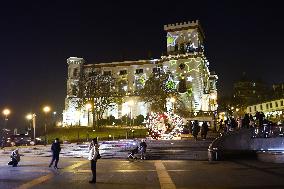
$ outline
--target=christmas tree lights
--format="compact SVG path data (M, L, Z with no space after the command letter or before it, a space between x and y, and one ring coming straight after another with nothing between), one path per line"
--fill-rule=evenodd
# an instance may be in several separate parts
M158 113L154 113L152 112L148 117L146 121L146 126L149 130L150 137L157 140L160 139L164 140L179 139L181 132L182 134L183 128L183 121L181 117L171 112Z

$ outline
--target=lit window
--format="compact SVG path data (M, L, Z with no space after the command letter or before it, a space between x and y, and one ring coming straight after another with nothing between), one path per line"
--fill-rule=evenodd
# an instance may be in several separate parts
M126 75L127 74L127 70L120 70L119 75Z
M111 71L105 71L104 70L103 75L110 76L111 75Z
M153 73L159 73L160 72L160 68L153 68Z
M143 73L143 69L136 69L135 75L136 74L142 74Z

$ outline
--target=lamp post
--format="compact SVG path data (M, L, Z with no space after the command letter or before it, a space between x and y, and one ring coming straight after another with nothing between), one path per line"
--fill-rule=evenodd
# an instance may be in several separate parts
M130 108L130 116L131 120L130 125L133 126L134 125L134 121L133 116L132 108L134 104L134 101L132 100L131 99L128 103L128 104Z
M4 148L6 139L6 130L8 119L8 117L10 114L11 113L9 109L5 108L2 113L3 113L4 117L4 122L5 120L3 131L2 129L3 134L2 139L2 148Z
M75 113L75 116L77 121L76 121L79 127L81 126L80 118L81 114L81 113L78 109Z
M172 104L172 112L174 115L174 111L175 107L174 105L176 101L176 100L173 96L172 98L171 96L170 101Z
M34 140L34 144L36 144L36 133L35 126L36 128L35 120L36 114L35 113L31 114L31 113L26 116L27 121L28 119L30 123L32 123L33 130Z
M216 105L216 101L217 97L216 94L211 94L210 96L209 103L210 107L210 111L212 111L213 115L213 121L214 131L216 131L217 124L216 121L217 121L216 118L216 110L217 112Z
M44 143L45 147L47 143L47 115L50 111L51 110L49 106L45 106L43 109L43 110L45 114L45 126L44 124L45 128L44 126L45 136L45 145Z
M11 113L9 109L7 109L7 108L3 110L3 114L5 117L4 116L5 122L5 129L7 127L8 117L10 114Z
M90 126L89 124L90 120L89 115L90 110L92 107L93 106L89 103L86 104L87 116L87 121L88 119L87 125Z

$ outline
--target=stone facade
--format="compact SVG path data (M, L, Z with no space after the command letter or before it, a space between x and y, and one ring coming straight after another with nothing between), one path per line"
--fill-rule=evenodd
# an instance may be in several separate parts
M63 125L76 125L87 126L89 122L92 122L92 117L86 109L79 109L75 102L79 102L78 93L79 89L78 84L82 75L92 69L99 71L106 74L111 74L113 78L121 84L114 90L123 90L126 95L123 103L110 110L105 113L106 117L112 115L118 118L124 115L128 115L133 118L141 114L145 116L150 111L149 104L142 102L136 92L143 87L143 85L153 72L159 71L160 68L164 72L171 72L173 76L172 79L178 88L182 81L185 86L186 91L181 91L180 93L184 108L192 112L205 111L215 111L217 108L217 94L216 83L218 78L215 73L209 71L209 63L204 54L204 35L198 21L178 24L165 25L164 28L167 33L167 56L162 56L158 59L148 60L129 61L105 63L93 64L85 64L84 58L71 57L67 59L68 66L67 95L65 101L65 109L63 112ZM169 110L174 104L170 101L167 104Z

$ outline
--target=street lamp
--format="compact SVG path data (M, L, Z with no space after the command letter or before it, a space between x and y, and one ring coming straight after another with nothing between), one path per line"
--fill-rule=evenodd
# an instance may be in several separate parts
M89 114L90 110L92 107L93 106L89 103L88 102L85 106L87 111L87 115L88 123L87 123L89 127L89 120L90 122Z
M130 114L131 122L130 122L132 126L134 125L134 121L133 117L132 106L134 105L134 101L132 100L131 99L128 103L128 104L130 108Z
M43 109L43 110L45 114L45 130L44 128L45 134L45 147L47 143L47 127L46 129L47 125L47 115L50 111L52 109L48 106L45 106Z
M216 94L211 94L209 100L210 111L215 111L215 107L216 103L215 103L217 98Z
M172 104L172 113L174 113L174 109L175 109L174 105L176 101L176 100L173 96L172 98L171 96L170 101Z
M7 109L7 108L3 110L3 115L5 116L4 120L5 118L5 129L7 127L8 117L10 114L11 113L9 109Z
M36 135L35 126L36 126L35 122L35 118L36 114L33 113L32 115L31 113L26 116L27 121L28 119L31 124L32 121L32 125L34 133L33 132L34 136L34 144L36 144Z
M76 121L77 123L75 124L78 124L79 128L81 126L80 119L81 113L78 109L75 113Z
M4 148L6 139L6 130L8 119L8 117L10 114L11 113L9 109L5 108L2 113L3 113L4 117L5 124L3 129L2 144L2 148Z

